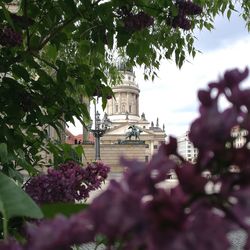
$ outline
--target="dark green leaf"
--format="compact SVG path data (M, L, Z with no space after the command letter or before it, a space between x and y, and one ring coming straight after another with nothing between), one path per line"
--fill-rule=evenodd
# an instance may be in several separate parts
M8 220L9 219L13 217L19 216L23 216L31 218L41 219L43 216L42 212L35 202L19 187L15 184L15 182L5 175L1 173L0 174L0 210L3 215L4 218Z
M117 47L125 47L123 46L127 45L128 42L132 35L132 34L133 33L129 32L123 28L120 28L118 33L117 36Z
M11 17L9 12L5 6L6 5L2 2L0 2L0 6L1 6L4 12L5 17L7 21L11 26L14 30L15 29L14 24Z
M47 56L53 61L55 61L57 56L57 51L58 53L56 46L52 45L51 43L47 48Z
M66 215L64 216L69 216L73 214L77 213L87 208L89 206L86 204L81 204L63 203L54 203L50 204L45 204L41 206L41 209L43 213L45 218L52 218L59 214Z
M30 79L29 74L25 68L19 65L16 64L12 66L13 73L18 77L24 79L25 81L29 81Z
M0 146L0 159L2 164L6 163L8 160L8 156L7 145L5 143L1 143Z

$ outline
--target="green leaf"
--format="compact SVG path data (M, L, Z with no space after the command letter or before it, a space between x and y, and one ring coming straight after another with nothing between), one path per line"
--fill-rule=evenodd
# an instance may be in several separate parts
M4 3L2 2L0 2L0 6L1 6L4 12L5 17L7 21L11 26L15 31L15 28L11 17L9 12L6 8Z
M18 77L24 79L25 81L29 81L30 79L29 74L25 68L19 65L16 64L12 66L13 73Z
M135 45L137 44L132 43L128 44L128 45L126 50L128 55L133 58L134 57L138 54L138 47Z
M47 47L47 54L52 61L55 61L57 56L58 51L57 50L56 46L51 44Z
M59 214L62 214L68 217L69 216L73 214L77 213L87 208L88 206L88 204L82 204L64 203L50 203L52 204L47 204L41 205L41 208L45 218L52 218Z
M40 43L41 37L37 35L33 35L30 39L30 47L34 49L38 47L39 47Z
M16 185L14 181L5 175L1 173L0 174L0 210L1 212L5 217L7 219L18 216L24 216L26 217L39 219L43 218L43 214L41 210L38 206L20 187Z
M1 163L6 163L8 161L8 157L7 146L5 143L1 143L0 146L0 157Z
M128 42L132 35L133 34L127 31L123 28L119 28L121 29L118 29L117 40L117 47L125 47L123 46L127 45Z
M230 9L227 11L227 18L230 19L232 12Z
M77 14L77 9L76 5L73 0L65 0L63 1L65 8L66 6L67 12L71 13L71 15L73 15Z
M0 211L2 214L3 220L3 224L4 238L7 238L8 234L8 222L10 218L17 217L27 217L32 218L39 219L43 218L43 214L41 210L38 206L20 187L16 185L14 181L5 175L0 172Z
M213 24L206 22L204 22L204 25L206 29L210 31L214 28Z

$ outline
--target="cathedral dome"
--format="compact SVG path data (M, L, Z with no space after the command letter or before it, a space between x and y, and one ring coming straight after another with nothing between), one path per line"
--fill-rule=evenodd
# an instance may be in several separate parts
M108 100L106 108L107 115L112 122L121 122L132 121L136 122L140 119L139 112L139 94L140 92L138 84L135 81L135 75L132 69L126 69L123 65L118 69L123 69L123 79L121 83L116 85L112 88L114 94L114 98Z

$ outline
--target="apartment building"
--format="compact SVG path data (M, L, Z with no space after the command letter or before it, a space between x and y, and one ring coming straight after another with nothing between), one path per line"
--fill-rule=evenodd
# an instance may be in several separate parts
M194 163L196 160L198 153L198 151L193 145L189 139L189 130L182 135L178 137L177 138L178 149L178 153L182 156L188 161Z

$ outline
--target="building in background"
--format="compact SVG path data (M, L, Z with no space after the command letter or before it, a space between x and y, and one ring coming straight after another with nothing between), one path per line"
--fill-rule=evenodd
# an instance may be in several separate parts
M141 132L139 136L140 140L144 142L148 145L148 149L144 159L150 159L157 150L160 144L165 141L165 137L166 137L164 125L162 125L162 129L159 124L159 119L157 118L155 123L147 120L144 112L142 112L140 116L139 103L139 98L140 90L138 85L135 81L135 75L133 71L129 69L123 69L123 80L121 84L117 85L112 88L114 94L114 98L108 100L106 108L106 113L111 122L111 127L105 134L101 139L101 143L108 144L116 144L126 139L126 135L129 131L129 127L134 124Z
M177 138L178 148L178 152L182 157L183 155L184 159L188 161L193 163L196 161L198 153L198 151L193 145L189 139L189 131L186 132L186 133L178 137Z
M105 111L105 115L111 122L111 126L100 139L101 160L111 166L113 172L121 172L120 157L123 156L129 159L137 159L144 162L148 162L152 156L158 149L160 144L165 142L165 137L166 137L164 125L160 126L158 117L154 123L147 120L144 112L140 113L139 106L139 100L140 90L138 85L135 81L135 74L131 69L119 68L123 74L123 79L121 83L116 85L112 88L114 94L113 98L108 100ZM93 161L95 158L95 150L94 145L86 144L82 147L84 147L85 156L84 161ZM139 139L134 137L130 138L130 141L127 135L131 131L132 126L136 127L140 131L139 135Z
M248 131L240 128L239 126L235 126L232 130L231 132L231 136L235 139L234 140L233 144L235 148L239 148L243 147L243 146L246 142L247 141L245 137L248 135Z
M82 144L84 143L83 138L83 134L73 135L70 131L66 129L66 143L69 144L73 145L74 143L74 145L78 144ZM88 133L88 137L86 141L84 142L88 141L90 145L91 144L95 144L94 143L95 140L93 135L92 133Z

